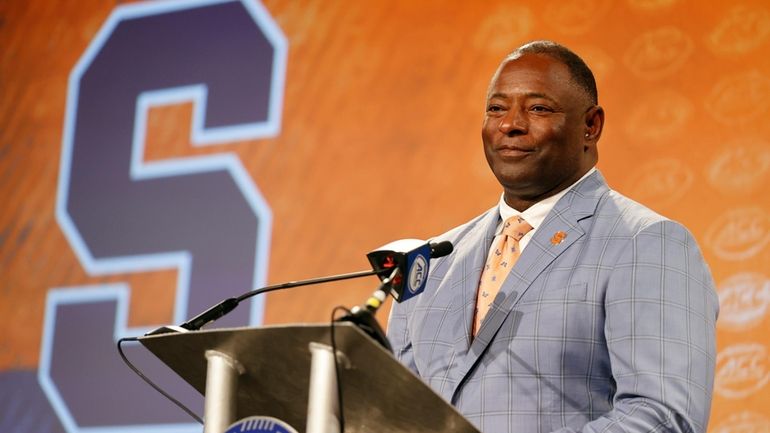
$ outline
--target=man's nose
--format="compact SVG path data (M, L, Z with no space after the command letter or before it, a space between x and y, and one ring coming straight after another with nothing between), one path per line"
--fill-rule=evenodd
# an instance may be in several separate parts
M510 108L500 120L498 128L504 134L509 136L525 134L528 130L528 122L524 113L520 109Z

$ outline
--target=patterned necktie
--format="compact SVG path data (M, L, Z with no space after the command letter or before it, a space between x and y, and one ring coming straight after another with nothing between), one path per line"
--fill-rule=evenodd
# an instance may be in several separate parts
M482 321L488 312L503 282L521 254L519 242L533 227L518 215L505 220L502 232L495 240L495 245L489 255L480 279L476 302L476 308L472 332L474 337L480 328Z

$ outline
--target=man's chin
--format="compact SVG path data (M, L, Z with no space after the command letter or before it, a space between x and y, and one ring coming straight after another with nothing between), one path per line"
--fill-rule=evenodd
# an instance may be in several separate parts
M499 183L506 191L510 190L524 193L538 189L538 185L542 184L533 173L522 170L509 170L497 171L494 173Z

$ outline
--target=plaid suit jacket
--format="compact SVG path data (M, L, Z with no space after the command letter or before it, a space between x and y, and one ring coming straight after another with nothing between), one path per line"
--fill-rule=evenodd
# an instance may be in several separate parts
M705 432L708 423L715 364L715 325L719 304L710 272L692 235L685 228L610 190L598 170L570 190L552 209L509 274L474 339L470 334L478 282L499 218L497 207L435 239L452 241L456 250L450 255L433 261L426 290L419 296L393 306L387 332L398 358L484 432L664 432ZM558 230L567 234L561 243L550 241Z

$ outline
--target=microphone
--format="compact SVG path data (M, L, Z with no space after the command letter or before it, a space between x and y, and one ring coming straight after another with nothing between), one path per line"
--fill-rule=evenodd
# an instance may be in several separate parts
M438 258L443 257L450 254L453 250L453 244L449 241L443 241L436 243L430 243L431 251L431 258Z
M350 313L336 320L340 322L351 322L355 324L386 349L392 353L392 348L389 341L374 316L386 299L389 291L397 302L401 302L419 294L424 290L428 274L429 258L438 258L450 254L453 250L452 242L446 241L431 243L415 239L405 239L392 242L371 252L367 256L375 271L386 270L390 273L376 272L382 281L380 285L362 306L356 306L351 309ZM408 278L404 279L405 274Z
M453 250L452 242L446 241L431 243L416 239L402 239L387 244L367 254L369 261L384 284L386 279L390 280L386 284L395 300L399 303L419 294L424 290L429 270L429 259L442 257L450 254ZM390 274L386 272L398 269L397 273Z

